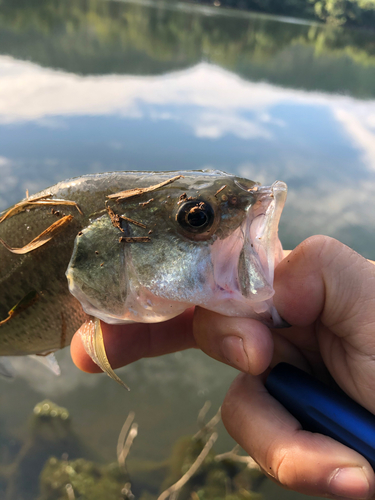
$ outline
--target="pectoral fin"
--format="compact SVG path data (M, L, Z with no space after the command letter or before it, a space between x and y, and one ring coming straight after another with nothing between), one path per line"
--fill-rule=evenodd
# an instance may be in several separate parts
M100 320L96 318L88 321L80 328L81 338L86 352L97 365L111 378L117 382L129 391L130 389L114 372L108 360L105 348Z

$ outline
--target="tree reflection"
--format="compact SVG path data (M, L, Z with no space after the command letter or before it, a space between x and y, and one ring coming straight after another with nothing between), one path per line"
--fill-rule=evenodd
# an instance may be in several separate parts
M211 15L196 6L189 5L183 10L173 5L169 7L155 5L151 7L133 3L107 2L99 0L68 0L61 2L54 0L41 0L31 3L26 0L3 0L0 4L0 53L33 61L42 65L80 74L158 74L191 66L203 60L212 62L252 80L265 80L290 87L312 90L337 91L363 97L373 97L375 93L375 44L373 34L341 28L288 23L249 14L241 16L230 10L227 16L213 9Z

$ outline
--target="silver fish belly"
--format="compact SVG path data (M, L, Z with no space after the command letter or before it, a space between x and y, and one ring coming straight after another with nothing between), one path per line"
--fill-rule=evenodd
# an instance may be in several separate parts
M118 172L84 176L62 182L21 202L0 215L0 356L48 353L68 345L75 331L89 315L109 323L144 322L160 322L174 317L193 305L198 305L225 315L253 317L273 326L280 324L280 319L272 304L274 268L282 258L282 248L277 235L279 219L286 199L286 184L278 181L271 186L261 186L257 183L218 171Z

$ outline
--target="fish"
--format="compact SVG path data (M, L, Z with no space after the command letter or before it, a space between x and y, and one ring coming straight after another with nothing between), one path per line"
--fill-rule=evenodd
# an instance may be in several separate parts
M86 175L61 182L33 196L29 196L0 214L0 358L3 362L3 374L8 372L6 360L12 356L29 355L46 356L69 345L76 330L92 317L93 328L85 344L89 353L101 367L107 363L101 337L100 320L112 324L135 322L154 323L171 319L192 306L200 306L224 315L255 318L270 326L282 326L283 322L272 303L274 269L284 256L278 234L278 225L287 195L287 185L279 180L268 186L217 170L195 171L137 172L115 172Z

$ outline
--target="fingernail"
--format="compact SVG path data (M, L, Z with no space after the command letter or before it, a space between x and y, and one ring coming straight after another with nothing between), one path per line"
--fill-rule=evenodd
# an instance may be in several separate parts
M222 341L221 346L221 350L224 357L228 362L228 363L244 372L249 372L249 360L244 348L243 338L233 335L231 336L226 336Z
M369 495L370 486L367 477L363 468L359 467L348 467L346 468L339 468L333 471L329 480L329 492L334 495L352 499L366 499Z

